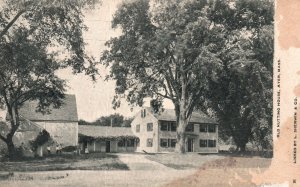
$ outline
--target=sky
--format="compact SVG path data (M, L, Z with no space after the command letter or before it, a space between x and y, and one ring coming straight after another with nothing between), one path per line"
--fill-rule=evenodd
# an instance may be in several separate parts
M104 81L103 77L109 73L109 69L99 66L99 70L101 77L100 76L95 84L88 76L80 74L78 75L73 75L69 69L64 70L59 72L58 75L62 78L67 80L69 88L67 89L67 93L76 95L78 115L80 119L91 121L96 120L97 118L115 113L119 113L127 117L134 116L140 108L128 106L128 105L124 100L117 110L112 109L112 102L114 94L115 85L115 81ZM111 22L114 13L117 9L118 6L123 0L103 0L102 5L91 11L85 13L85 23L89 29L88 31L84 33L84 38L87 43L87 50L88 54L92 55L99 59L102 51L106 48L104 43L112 37L115 37L121 34L121 30L113 30L111 27ZM172 108L171 102L165 101L164 108ZM150 99L145 99L145 106L149 106Z

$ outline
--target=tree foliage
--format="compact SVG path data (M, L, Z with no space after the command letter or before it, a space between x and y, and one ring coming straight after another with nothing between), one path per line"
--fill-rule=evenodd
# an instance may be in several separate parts
M80 120L79 123L79 125L89 125L104 126L121 127L131 127L131 123L133 119L131 118L126 118L122 115L118 114L112 114L108 116L103 116L92 122L88 122L84 120Z
M109 65L111 65L111 77L117 80L116 94L121 95L125 94L126 98L129 103L142 105L144 97L151 97L156 100L160 101L165 98L170 99L174 103L178 126L177 131L177 139L176 150L181 153L185 152L184 144L185 138L184 132L190 117L196 105L201 99L201 91L208 88L205 82L207 78L215 76L213 69L220 65L220 61L216 57L214 53L220 48L219 41L222 41L221 27L217 25L213 25L206 15L205 7L208 5L205 1L157 1L151 10L148 1L143 0L123 4L114 16L113 27L120 26L123 33L120 37L114 38L106 43L111 49L103 53L103 59ZM116 102L118 106L119 101Z
M33 151L37 151L38 147L43 145L49 141L50 139L50 135L46 130L42 130L35 139L30 142L31 148Z
M232 10L228 4L218 0L214 7L222 7L223 15L240 15L238 20L234 20L230 17L214 17L215 22L224 24L226 26L227 34L226 44L218 55L222 62L222 65L217 74L217 79L209 81L209 91L206 95L206 103L201 107L213 109L220 122L220 127L221 135L232 136L239 149L244 151L246 143L253 141L265 149L271 147L272 119L272 88L273 46L273 2L267 1L237 1L233 10ZM234 10L234 13L229 13Z
M27 34L32 38L36 38L41 41L45 41L50 49L60 49L60 61L66 66L72 66L74 73L84 72L94 77L97 72L94 66L94 60L85 53L85 45L82 33L88 29L83 22L84 14L83 16L83 11L94 6L100 0L85 0L71 1L55 0L57 1L49 0L43 0L39 1L31 0L25 1L8 1L1 7L0 18L1 22L0 27L0 36L1 42L5 42L10 33L21 27L28 29Z
M125 97L130 104L137 104L141 106L145 97L151 97L156 105L164 99L169 99L174 103L177 120L177 139L176 150L181 153L185 151L185 136L184 132L193 111L197 108L210 110L219 118L221 126L225 123L224 130L234 128L234 131L226 131L227 135L233 135L242 148L249 139L248 133L245 139L243 133L248 131L248 127L253 132L252 124L258 125L258 121L253 118L266 119L263 117L252 117L256 115L262 116L263 109L266 115L271 115L261 103L267 103L271 92L269 88L271 75L273 48L272 39L273 7L272 1L247 0L238 0L233 2L225 1L198 1L194 0L186 1L155 1L150 4L148 0L142 0L122 4L117 11L112 22L113 28L122 28L121 36L113 38L106 43L109 48L102 56L103 63L111 67L111 73L109 77L116 80L116 95L114 101L115 106L120 106L120 98ZM262 40L268 40L267 44ZM259 84L253 84L254 80Z
M0 14L0 84L0 103L2 108L6 108L10 118L10 129L6 135L0 135L0 139L4 141L7 145L10 157L14 157L14 145L12 139L20 124L21 117L18 111L24 102L31 100L39 100L37 111L45 113L49 112L49 106L52 105L57 108L63 103L64 93L66 84L65 81L56 76L56 71L63 68L71 67L74 73L84 72L89 75L94 79L97 72L94 59L86 54L85 45L83 38L83 31L87 29L83 22L83 9L88 7L93 1L74 1L74 3L67 1L8 1L1 7Z

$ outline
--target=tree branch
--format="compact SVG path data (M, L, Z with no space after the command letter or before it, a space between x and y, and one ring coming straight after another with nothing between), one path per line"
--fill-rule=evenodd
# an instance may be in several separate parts
M3 136L0 134L0 139L4 141L5 142L8 140Z
M0 34L0 38L1 38L6 34L9 29L18 19L25 11L26 10L22 10L18 12L15 16L6 26L1 32Z
M169 99L173 101L174 98L171 97L166 94L162 94L158 92L153 92L156 94L164 98Z
M178 98L179 96L179 91L176 85L176 81L173 76L173 73L169 65L168 69L169 73L167 73L171 76L166 76L168 75L165 76L168 84L170 87L168 87L174 90Z

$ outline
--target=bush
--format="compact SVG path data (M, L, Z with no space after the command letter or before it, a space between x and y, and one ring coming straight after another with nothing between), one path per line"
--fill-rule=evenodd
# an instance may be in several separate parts
M231 146L228 151L231 153L235 152L236 151L236 147L235 146Z
M6 156L8 153L7 148L1 148L0 151L0 156Z
M73 152L77 150L77 147L75 146L67 146L61 149L63 150L61 151L66 152Z
M50 134L45 130L44 130L40 132L36 138L36 139L30 142L32 150L35 151L36 151L38 147L44 145L50 138Z

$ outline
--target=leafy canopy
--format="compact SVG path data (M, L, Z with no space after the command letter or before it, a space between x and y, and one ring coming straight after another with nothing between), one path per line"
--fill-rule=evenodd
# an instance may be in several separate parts
M255 1L257 0L247 1L241 0L235 2L234 9L230 8L230 4L227 4L221 1L217 1L215 5L224 16L214 16L213 18L217 23L221 23L226 26L226 44L219 53L219 57L222 61L222 65L217 74L217 79L209 81L209 92L205 93L206 100L205 104L200 106L200 108L210 108L218 118L221 124L220 129L222 137L232 136L238 147L244 149L246 143L252 140L265 148L270 147L271 142L272 124L272 81L274 41L273 32L273 17L274 13L272 1Z
M118 37L113 38L105 44L110 48L103 53L102 62L112 69L108 78L116 79L116 95L114 101L116 107L120 106L120 99L124 97L131 104L142 105L145 97L150 97L154 99L153 104L161 106L160 102L165 98L172 100L174 104L180 131L183 131L192 112L196 109L204 110L217 117L226 136L232 136L239 147L243 147L252 137L263 129L270 129L272 99L272 69L273 47L273 1L248 0L224 1L198 1L194 0L184 1L175 0L171 1L132 1L121 5L115 14L112 24L114 28L122 28L122 34ZM177 130L178 139L184 136Z
M210 5L204 1L160 1L151 8L148 1L135 1L131 3L126 3L122 5L114 16L113 27L121 27L123 34L119 37L114 38L106 43L111 48L103 54L103 59L106 64L111 66L111 77L117 80L116 85L116 92L119 96L125 94L128 102L132 104L135 103L141 106L145 97L151 97L160 100L164 98L171 99L175 105L179 105L181 101L185 101L185 116L188 117L201 97L201 91L208 88L205 82L208 77L215 77L214 69L220 65L220 61L216 55L222 46L223 41L222 26L214 24L209 18L205 7ZM115 105L119 104L117 95Z
M66 85L65 81L56 76L56 71L63 68L71 67L74 73L79 73L83 72L88 75L94 80L97 72L95 59L87 55L83 38L83 32L88 29L83 22L83 10L90 7L99 1L95 0L75 1L63 1L59 0L55 1L41 0L43 1L28 0L26 1L5 1L0 9L0 102L1 108L6 108L10 117L10 128L6 135L0 135L0 139L4 141L7 145L10 158L14 157L15 150L12 138L19 127L22 116L19 115L19 109L23 103L29 100L39 100L37 111L44 112L49 112L49 106L59 107L62 103Z
M1 22L0 27L0 42L5 43L10 35L20 28L26 28L28 37L45 42L48 46L48 50L54 51L58 52L57 56L60 56L55 60L59 60L62 65L72 67L74 73L84 72L89 75L91 75L94 80L97 73L95 66L95 60L87 55L85 49L85 44L83 38L83 32L88 29L84 24L83 20L84 16L83 12L93 7L101 1L97 0L77 0L79 1L47 0L36 1L34 0L18 1L12 0L14 1L7 1L3 2L3 5L0 10L0 18Z

